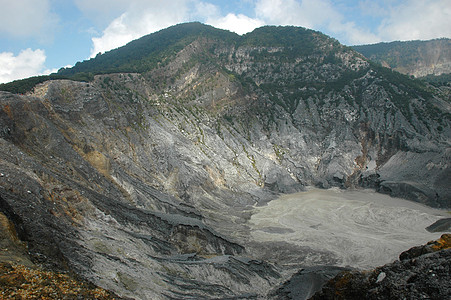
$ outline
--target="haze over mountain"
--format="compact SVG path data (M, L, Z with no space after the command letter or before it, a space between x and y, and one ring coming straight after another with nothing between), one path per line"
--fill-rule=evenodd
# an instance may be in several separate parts
M335 265L322 271L329 277L350 264L330 249L315 251L308 247L281 242L269 242L251 238L256 210L281 194L302 191L309 187L350 189L364 187L438 208L451 208L450 167L450 101L446 91L372 63L360 54L319 32L297 27L262 27L242 36L198 23L187 23L174 26L134 41L125 46L59 71L57 76L86 81L62 79L42 82L26 95L0 92L0 208L16 229L19 238L25 242L32 260L54 270L69 270L88 280L121 296L143 299L170 298L263 298L302 266L322 264ZM271 228L262 231L280 233L280 228ZM32 79L15 84L33 83ZM24 87L9 85L12 89Z
M451 73L451 40L445 38L426 41L393 42L387 43L381 43L370 45L353 46L353 49L361 53L368 58L385 66L407 75L412 75L416 77L423 77L429 75L439 75Z

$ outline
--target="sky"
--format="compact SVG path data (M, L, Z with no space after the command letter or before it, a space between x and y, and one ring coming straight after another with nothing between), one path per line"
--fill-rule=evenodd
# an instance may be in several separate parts
M320 31L338 40L345 45L366 44L399 40L425 40L444 37L451 38L451 0L240 0L92 0L0 0L0 83L55 72L60 68L73 66L76 62L86 60L98 54L121 46L144 35L184 22L198 21L215 27L232 31L242 35L264 25L296 25Z

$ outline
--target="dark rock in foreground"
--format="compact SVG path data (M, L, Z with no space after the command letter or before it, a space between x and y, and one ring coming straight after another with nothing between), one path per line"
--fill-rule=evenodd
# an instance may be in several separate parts
M414 247L400 254L399 259L403 261L409 259L413 259L422 255L450 248L451 246L451 234L443 234L440 239L436 241L432 241L428 243L425 245Z
M430 232L436 232L451 231L451 218L445 218L437 221L433 224L427 227L426 229Z
M427 245L413 248L401 254L400 260L375 269L369 272L354 271L343 272L327 283L320 292L314 295L311 299L351 299L448 299L451 294L451 251L450 247L451 235L445 233L438 241L429 243Z
M321 289L324 284L339 273L347 269L346 268L330 266L317 266L315 267L305 268L295 274L286 282L277 289L271 292L268 296L269 299L308 299Z

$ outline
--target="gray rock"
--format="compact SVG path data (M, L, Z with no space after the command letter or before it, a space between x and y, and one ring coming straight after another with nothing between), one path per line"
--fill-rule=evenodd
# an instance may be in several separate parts
M437 221L426 228L429 232L451 232L451 218L444 218Z

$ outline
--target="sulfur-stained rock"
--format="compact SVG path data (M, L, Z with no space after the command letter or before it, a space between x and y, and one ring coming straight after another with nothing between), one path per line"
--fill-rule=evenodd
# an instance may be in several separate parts
M57 273L46 271L39 269L26 267L22 265L12 265L5 263L0 263L0 295L1 299L89 299L100 299L104 300L109 299L122 299L112 293L81 280L72 277L66 274Z
M399 259L402 260L413 259L417 257L425 254L447 249L451 248L451 234L443 234L438 240L429 242L426 245L414 247L400 254Z

